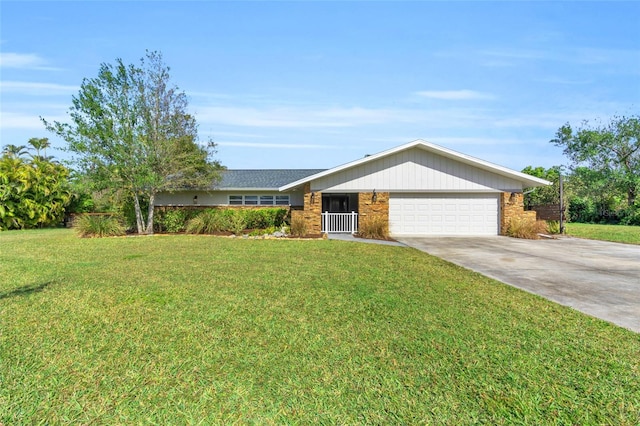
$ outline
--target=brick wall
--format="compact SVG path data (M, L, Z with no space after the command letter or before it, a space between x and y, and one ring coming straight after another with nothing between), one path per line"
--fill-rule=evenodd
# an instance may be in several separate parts
M301 220L305 221L307 233L312 234L321 234L321 226L322 194L319 192L313 192L313 198L309 182L304 185L304 199L303 210L291 210L291 220Z
M536 211L524 211L524 198L523 193L518 192L514 193L508 192L504 192L500 194L500 229L499 231L500 235L506 235L509 224L512 218L519 217L532 222L536 221Z
M373 199L373 192L362 192L358 194L359 224L370 218L380 218L387 223L387 231L388 233L389 213L389 192L377 192L375 202Z

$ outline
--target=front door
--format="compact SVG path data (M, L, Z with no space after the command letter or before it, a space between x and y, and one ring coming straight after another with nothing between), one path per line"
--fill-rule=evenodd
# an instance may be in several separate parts
M327 194L322 197L322 212L339 213L345 213L350 212L350 200L348 195L344 194Z

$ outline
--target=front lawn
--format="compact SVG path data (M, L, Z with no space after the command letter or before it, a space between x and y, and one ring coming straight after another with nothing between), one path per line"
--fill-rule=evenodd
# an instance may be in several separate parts
M640 244L640 226L611 225L597 224L571 223L566 225L566 234L573 236L583 238L606 241L634 244Z
M173 236L79 239L66 229L0 233L0 424L283 424L604 424L635 425L640 423L640 335L555 304L412 249L337 241L248 240L198 236Z

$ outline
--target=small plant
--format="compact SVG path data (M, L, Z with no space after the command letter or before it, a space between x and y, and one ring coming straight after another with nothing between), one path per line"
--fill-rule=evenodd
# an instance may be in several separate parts
M547 223L544 221L527 220L526 218L515 217L510 220L507 231L507 235L514 238L531 239L539 239L539 234L548 232Z
M559 221L546 221L546 223L549 234L560 234L560 225Z
M219 211L214 209L208 209L198 213L195 217L188 221L185 229L187 233L194 234L209 234L226 230L228 226L227 223L228 223L226 215Z
M269 228L261 229L255 229L249 233L249 236L254 236L271 235L275 233L277 229L274 227L267 227Z
M74 227L79 236L84 238L97 237L102 237L119 236L125 234L125 228L117 217L109 215L98 215L82 214L84 215L77 216L74 222Z
M386 221L380 217L364 217L359 224L358 231L358 235L364 238L375 239L388 239L388 229Z
M290 228L290 232L292 236L299 237L306 235L307 233L306 223L303 218L299 217L293 217L291 220Z

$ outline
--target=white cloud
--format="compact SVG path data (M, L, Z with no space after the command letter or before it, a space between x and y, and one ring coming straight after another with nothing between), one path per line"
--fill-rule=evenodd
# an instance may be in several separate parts
M27 129L32 130L34 129L43 130L44 126L37 115L8 112L3 111L0 117L0 128L4 130L5 129Z
M43 70L59 70L59 68L50 67L46 65L48 62L36 54L25 54L8 52L0 53L0 68L32 69Z
M417 95L422 97L431 99L448 100L463 100L486 99L491 99L495 97L490 94L482 92L471 90L446 90L444 91L422 91L416 92Z
M7 68L33 68L44 64L44 60L37 55L33 54L5 53L0 53L0 67Z
M34 95L38 96L71 94L77 92L80 86L64 85L49 83L25 82L15 81L0 81L0 91L6 93L18 93L28 95Z

